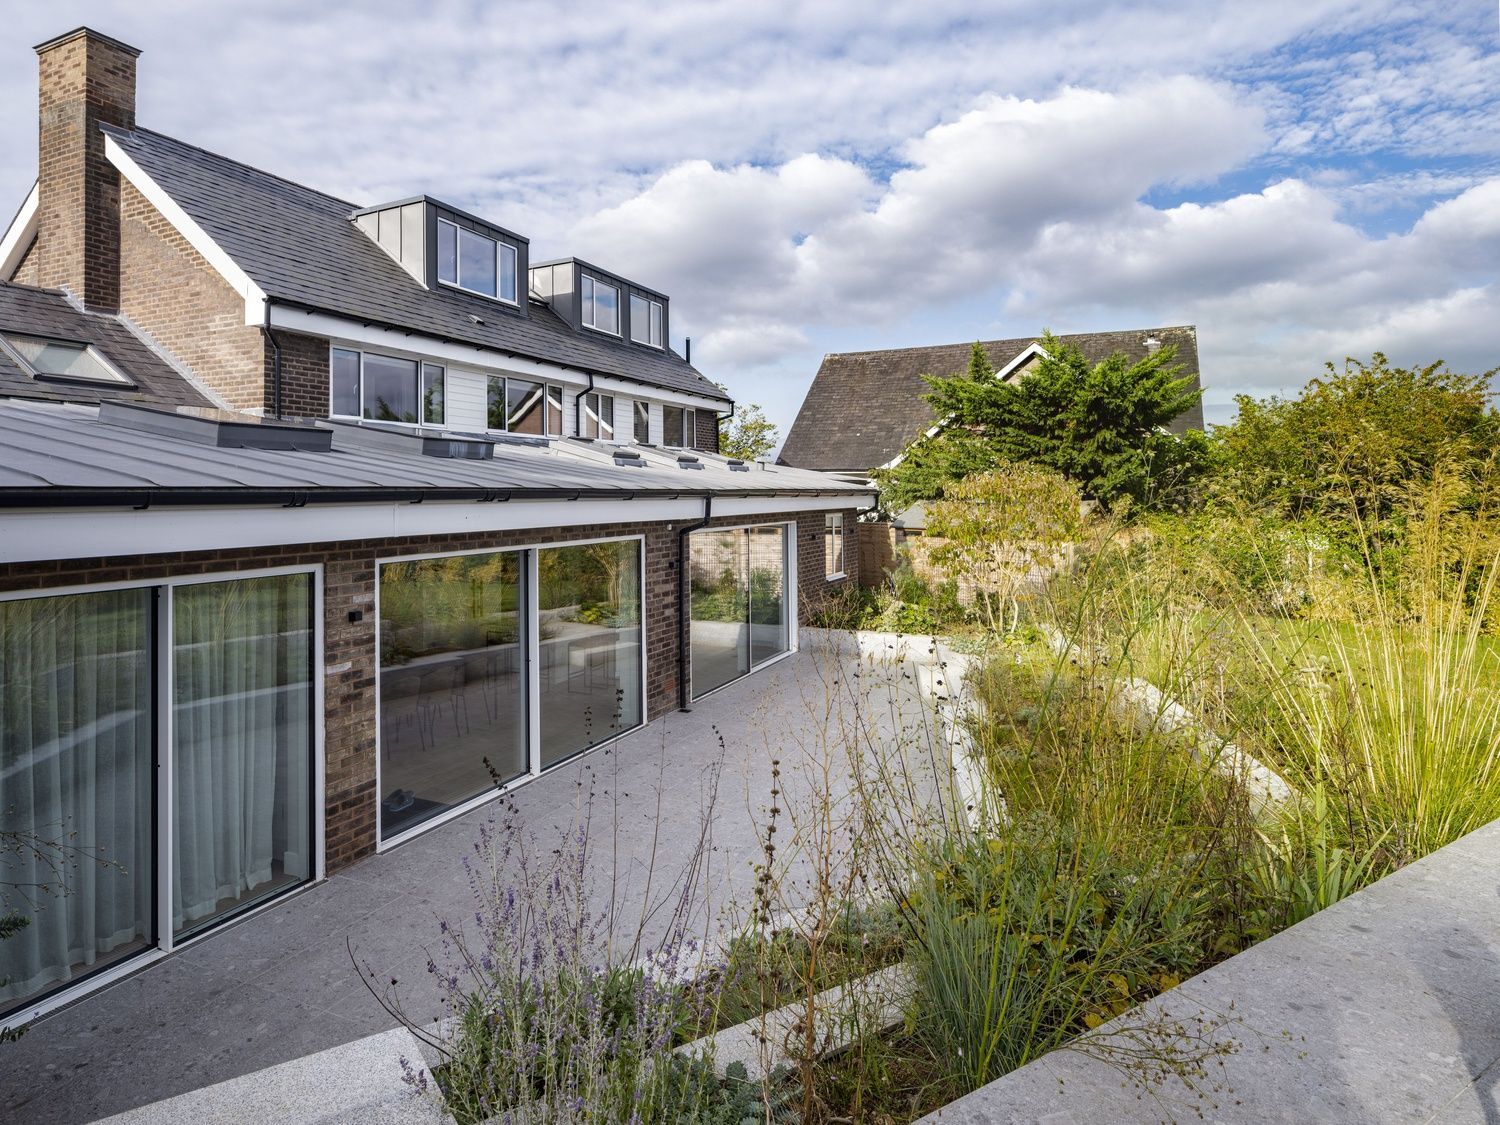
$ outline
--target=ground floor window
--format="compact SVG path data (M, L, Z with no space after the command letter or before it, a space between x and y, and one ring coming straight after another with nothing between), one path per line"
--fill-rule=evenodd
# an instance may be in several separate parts
M724 685L790 650L788 599L789 550L786 527L777 525L696 532L690 538L690 626L692 695L696 698Z
M642 540L630 539L385 562L379 567L379 749L380 837L384 843L491 793L496 785L544 770L644 722L642 591Z
M825 516L824 540L825 556L825 577L830 580L845 577L845 557L844 520L843 513L830 513Z
M143 951L172 944L314 874L312 769L315 741L313 575L303 572L186 584L0 600L0 916L13 911L30 921L14 936L0 943L0 1013L15 1009Z

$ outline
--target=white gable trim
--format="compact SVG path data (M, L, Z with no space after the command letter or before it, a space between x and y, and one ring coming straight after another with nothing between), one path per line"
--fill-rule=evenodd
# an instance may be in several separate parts
M38 227L39 184L35 182L0 242L0 279L8 281L12 279L23 258L35 239Z
M1039 343L1033 342L1020 352L1016 357L995 373L997 379L1003 382L1008 381L1009 375L1033 357L1052 358ZM949 415L929 428L918 440L929 439L938 435L952 419ZM897 467L905 458L907 452L903 451L879 468L888 470Z
M245 323L250 325L262 324L266 294L230 257L119 145L114 138L105 134L105 156L120 172L168 221L173 227L245 301Z
M996 376L1001 382L1008 381L1010 374L1023 365L1033 357L1039 357L1050 360L1050 355L1043 349L1039 343L1033 342L1002 368L996 372Z

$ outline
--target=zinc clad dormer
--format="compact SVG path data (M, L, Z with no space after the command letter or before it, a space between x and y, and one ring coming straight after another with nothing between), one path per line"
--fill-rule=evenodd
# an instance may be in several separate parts
M669 346L668 298L659 292L577 258L567 258L535 264L530 271L530 285L533 296L546 301L555 312L572 327L588 334L663 351Z
M361 230L416 280L431 290L448 289L485 297L526 315L525 280L528 275L528 239L425 195L356 211L351 217Z

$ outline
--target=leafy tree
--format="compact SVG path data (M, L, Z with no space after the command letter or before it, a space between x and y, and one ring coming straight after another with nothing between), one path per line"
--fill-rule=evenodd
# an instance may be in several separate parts
M888 509L935 498L947 481L1006 462L1026 463L1048 468L1074 483L1086 497L1110 507L1125 501L1150 510L1184 505L1204 467L1207 448L1201 435L1182 437L1165 432L1165 426L1199 401L1201 393L1173 362L1176 350L1169 345L1133 363L1119 352L1091 365L1078 347L1046 332L1040 341L1044 354L1026 376L1012 383L999 380L977 343L967 373L947 377L925 376L933 391L927 396L944 427L937 435L917 440L895 467L878 474Z
M749 404L738 408L732 419L721 415L719 422L720 452L725 456L751 462L767 456L776 448L779 434L776 426L767 419L761 406L757 404Z
M1069 545L1077 539L1082 520L1082 498L1076 486L1056 473L1028 465L1010 464L947 483L942 498L927 504L927 534L935 539L927 558L961 584L973 590L990 630L1003 634L1015 626L1019 613L1017 594L1036 570L1060 564Z
M1384 354L1375 353L1369 363L1347 358L1341 370L1328 362L1325 376L1312 380L1295 399L1237 397L1238 413L1234 422L1216 430L1213 441L1215 491L1271 514L1292 518L1379 520L1391 514L1411 489L1431 482L1442 467L1478 472L1487 466L1500 446L1500 420L1488 404L1489 372L1475 376L1451 371L1440 361L1413 369L1392 367Z

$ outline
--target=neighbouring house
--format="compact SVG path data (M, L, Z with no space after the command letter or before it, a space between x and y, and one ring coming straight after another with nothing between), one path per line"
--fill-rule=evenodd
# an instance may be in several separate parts
M874 469L891 464L911 442L938 424L925 396L931 389L922 376L959 374L968 367L973 343L953 344L825 355L780 453L777 463L862 480ZM1058 339L1076 345L1092 364L1121 352L1133 363L1167 344L1176 346L1176 361L1196 384L1200 376L1196 327L1175 327L1062 335ZM998 376L1010 380L1022 379L1044 353L1037 337L981 342ZM1174 421L1174 431L1204 428L1201 403Z
M671 346L669 296L578 258L534 263L522 234L425 195L366 208L137 126L135 49L84 27L40 45L39 179L0 242L0 833L0 887L32 922L0 945L0 1022L18 1023L192 942L223 922L494 797L493 777L517 785L796 650L803 609L858 576L843 531L873 500L868 488L786 466L748 465L717 455L717 420L733 403Z

